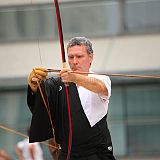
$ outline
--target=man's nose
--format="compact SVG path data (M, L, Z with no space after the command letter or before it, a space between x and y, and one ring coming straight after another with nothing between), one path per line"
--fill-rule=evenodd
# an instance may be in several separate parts
M75 65L77 63L77 59L78 58L74 57L73 62Z

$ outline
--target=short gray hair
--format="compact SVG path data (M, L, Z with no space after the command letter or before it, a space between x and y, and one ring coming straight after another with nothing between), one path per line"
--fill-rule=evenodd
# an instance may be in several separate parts
M87 53L89 54L93 53L92 44L89 39L88 39L85 37L75 37L71 39L70 39L67 46L67 52L69 48L77 45L82 46L86 46Z

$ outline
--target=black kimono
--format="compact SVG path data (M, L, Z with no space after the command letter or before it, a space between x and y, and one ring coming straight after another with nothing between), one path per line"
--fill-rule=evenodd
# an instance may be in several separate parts
M97 160L114 160L112 144L110 134L107 125L106 119L107 115L103 118L95 125L91 127L82 107L78 93L76 85L73 83L69 83L69 96L71 109L72 121L72 142L70 160L85 159L85 157L89 157L86 159ZM51 116L55 132L55 136L56 142L61 145L61 153L59 159L64 160L66 159L68 143L68 138L69 130L67 108L67 104L65 92L65 86L62 82L60 78L54 78L52 77L42 82L41 85L42 90L51 112ZM29 86L28 88L28 93L27 102L30 109L32 113L32 118L30 130L30 134L29 138L30 142L44 141L53 137L51 124L41 96L39 91L35 94L33 94Z

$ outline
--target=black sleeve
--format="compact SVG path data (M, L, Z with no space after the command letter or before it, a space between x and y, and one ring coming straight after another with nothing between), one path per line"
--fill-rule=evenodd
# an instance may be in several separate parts
M29 85L28 84L27 95L27 104L29 108L33 115L34 106L35 102L35 95L32 91Z
M53 133L51 123L49 119L49 117L45 107L44 102L40 93L40 92L39 88L36 94L32 94L31 90L32 89L28 88L28 93L27 102L30 109L32 113L32 117L29 136L29 141L32 142L38 142L43 141L49 139L53 137ZM49 92L49 90L48 88L46 91L46 85L49 89L48 85L47 81L41 83L41 88L46 102L48 102L48 96L46 92ZM47 107L53 107L48 104L47 103Z

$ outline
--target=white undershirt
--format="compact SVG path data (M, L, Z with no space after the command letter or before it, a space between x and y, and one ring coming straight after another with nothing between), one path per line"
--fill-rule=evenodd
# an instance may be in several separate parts
M84 111L91 126L92 127L98 122L106 115L108 110L109 98L111 95L111 82L109 77L108 76L98 75L91 75L91 74L87 76L94 77L103 81L106 86L106 87L108 91L108 96L102 96L100 95L90 91L81 86L78 87L79 96L81 101L82 106Z

